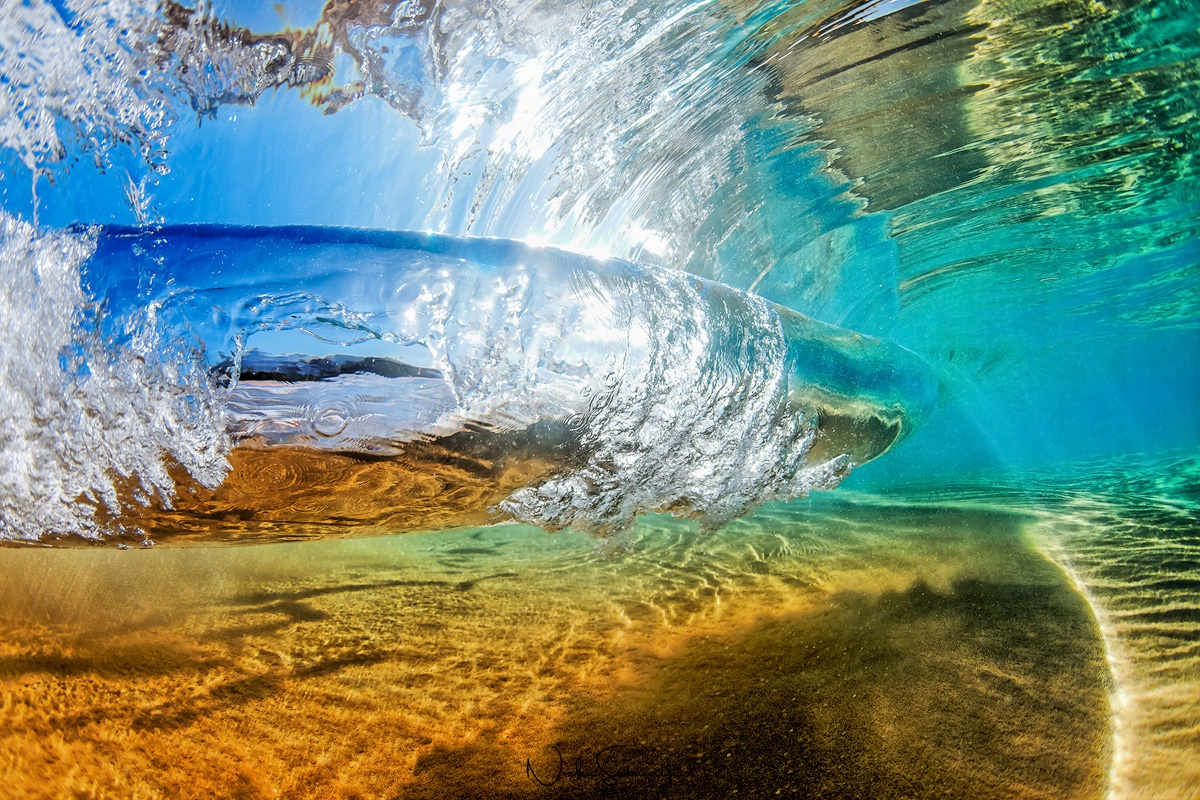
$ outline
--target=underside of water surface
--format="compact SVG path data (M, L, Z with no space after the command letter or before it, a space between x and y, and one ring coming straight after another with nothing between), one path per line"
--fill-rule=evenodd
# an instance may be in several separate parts
M0 779L12 797L871 797L1180 798L1200 795L1200 15L1195 2L1044 0L581 2L31 0L0 5Z

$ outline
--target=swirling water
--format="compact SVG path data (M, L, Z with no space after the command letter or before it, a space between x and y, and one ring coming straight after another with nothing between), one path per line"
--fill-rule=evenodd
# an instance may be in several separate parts
M755 671L773 689L840 698L845 719L804 706L805 734L786 754L754 739L763 759L804 771L699 767L681 782L692 795L738 789L850 795L873 784L895 794L1185 796L1199 790L1194 473L1200 439L1200 16L1193 2L332 2L288 4L37 1L0 6L0 170L3 170L2 509L4 539L126 542L319 537L482 524L506 517L607 535L626 566L585 565L545 543L545 567L517 558L527 591L542 591L529 637L471 653L514 666L478 680L529 680L523 706L562 721L554 740L527 734L520 746L623 738L600 723L605 709L648 731L654 717L700 718L670 688L688 695L696 686L678 676L713 667L698 641L716 631L695 621L727 615L741 653L784 658L797 684ZM231 688L162 680L125 717L101 701L60 711L6 688L6 707L26 709L5 733L11 783L36 788L54 758L74 760L79 785L115 787L116 774L139 775L130 794L181 786L160 764L158 784L112 754L98 758L114 731L92 731L51 757L46 734L105 708L128 722L121 730L162 730L162 714L217 714L242 687L305 681L346 667L388 663L389 678L364 679L360 700L421 661L388 649L381 620L353 648L310 614L344 620L362 605L281 606L299 638L273 637L248 620L259 653L207 645L128 612L180 664L226 664ZM51 574L73 575L94 596L137 606L115 560L7 551L10 667L68 677L115 656L72 628L102 630L38 588ZM485 712L439 713L406 694L414 757L381 793L504 759ZM845 663L788 660L787 640L871 648L931 613L948 626L919 640L946 660L889 662L907 679L873 674L876 707L832 690L819 668L844 671ZM905 685L934 709L930 666L955 664L997 732L1037 722L1036 745L969 732L961 721L935 755L899 746L902 738L929 735L880 710L904 705ZM589 617L583 597L630 623L630 673L651 680L665 701L632 701L573 716L537 692L601 692L591 676L620 674L612 631ZM793 625L820 602L805 587L875 597L843 623L876 632L858 640ZM671 765L677 748L699 754L789 716L725 709L725 739L658 740L638 757ZM374 793L316 775L301 780L295 757L257 766L246 791ZM1104 678L1094 674L1088 624L1047 587L1055 582L1028 559L1025 541L1084 599L1107 658ZM264 566L245 582L300 604L308 591L335 593L364 581L282 577ZM845 483L828 497L769 508L704 538L643 512L666 510L715 528L767 502ZM578 657L534 668L541 635L579 630ZM1021 656L1005 662L994 650L959 651L948 629L988 634ZM377 574L383 561L351 550L320 551L386 581L418 581L419 558L405 578ZM571 592L549 575L612 584L606 602L579 587L565 612L543 611ZM971 604L1008 604L1045 617L1035 624L967 614ZM446 586L507 574L442 558ZM283 754L288 738L310 735L262 710ZM752 628L757 608L789 609L794 621ZM671 656L663 672L645 667L659 634ZM500 527L479 534L490 557L509 546ZM306 624L341 656L316 659ZM706 689L739 696L736 681L720 672ZM434 679L429 697L475 696ZM864 579L848 564L873 562L889 577ZM206 701L173 709L163 698L190 692ZM980 549L989 555L948 556L937 545ZM275 612L238 596L248 618ZM170 752L189 753L183 739L154 739ZM434 617L462 619L439 599Z

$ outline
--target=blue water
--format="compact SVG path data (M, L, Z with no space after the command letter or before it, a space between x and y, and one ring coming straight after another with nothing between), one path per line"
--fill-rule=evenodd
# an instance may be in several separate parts
M822 489L914 503L1029 513L1030 535L1092 606L1114 666L1113 796L1184 796L1196 787L1197 719L1196 636L1200 418L1200 10L1194 2L735 2L267 4L213 1L196 11L169 3L33 2L0 8L1 421L0 539L150 537L144 520L121 519L122 509L171 505L176 490L221 487L236 449L292 446L364 457L481 429L536 468L492 510L544 526L626 535L638 514L666 510L715 528L762 505ZM540 347L568 368L528 367ZM534 447L514 435L526 429L547 437ZM451 310L437 317L439 279ZM1146 697L1142 717L1120 703ZM179 517L155 521L161 539Z
M68 151L39 159L38 216L50 228L78 222L136 222L126 189L141 186L146 220L240 224L315 224L505 236L682 268L759 294L827 322L890 339L924 356L938 370L944 390L941 417L905 451L912 467L935 479L983 464L1025 466L1087 456L1195 445L1200 436L1194 408L1198 349L1195 330L1197 200L1193 124L1197 44L1190 6L1152 4L1105 12L1061 3L991 20L985 11L946 3L901 8L869 24L832 26L848 12L818 5L755 7L754 12L701 7L685 13L654 5L576 13L585 36L537 39L533 34L561 12L539 7L507 23L467 13L447 42L419 28L397 35L409 55L380 72L381 86L345 106L314 108L313 92L257 85L234 92L240 61L217 48L207 84L169 59L155 80L131 93L175 119L134 140L158 168L148 170L123 121L68 107L55 126ZM4 193L8 212L32 219L31 171L9 148ZM269 33L284 21L274 13L235 5L213 7L212 17ZM353 58L334 61L333 84L354 81ZM89 33L76 18L66 39L86 43ZM876 474L903 468L892 458ZM86 163L102 152L103 172ZM628 55L604 61L620 45Z

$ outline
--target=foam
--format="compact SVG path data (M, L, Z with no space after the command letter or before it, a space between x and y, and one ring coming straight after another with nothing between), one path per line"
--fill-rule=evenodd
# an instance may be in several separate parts
M225 476L227 449L220 408L210 391L202 367L171 345L171 333L158 327L154 305L139 309L123 317L121 344L95 338L90 329L106 312L88 298L80 282L80 266L94 251L94 237L84 234L36 234L31 226L7 216L0 218L0 318L6 320L0 334L0 540L35 540L49 534L96 538L121 529L122 488L136 501L169 501L176 488L167 466L178 463L200 484L217 485Z

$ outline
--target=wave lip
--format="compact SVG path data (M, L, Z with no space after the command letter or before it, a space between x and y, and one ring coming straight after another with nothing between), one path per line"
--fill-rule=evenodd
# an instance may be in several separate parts
M69 234L95 249L79 269L85 299L74 336L103 344L104 358L149 362L178 365L138 379L182 386L184 395L217 399L179 429L224 438L235 467L222 482L174 455L170 425L151 429L177 490L94 504L105 515L158 531L202 518L217 527L230 521L276 531L294 524L399 528L454 524L454 519L403 521L414 491L430 504L462 502L460 523L514 519L554 529L570 526L602 534L623 530L642 512L668 511L714 528L764 502L834 487L855 466L880 455L910 433L932 401L932 385L919 358L897 346L813 320L743 292L680 272L613 259L605 260L510 241L339 229L183 226L152 229L92 228ZM238 471L253 460L258 472L286 469L292 492L282 506L265 485L246 492L254 470ZM417 490L395 478L398 463L417 484L444 467L459 471L439 489ZM318 465L336 463L354 476L344 487L327 483ZM365 484L375 487L357 505L327 498ZM149 342L132 334L150 320L156 333ZM492 489L463 493L462 484L478 480ZM140 398L147 387L130 383L119 390ZM121 473L145 486L145 475Z

